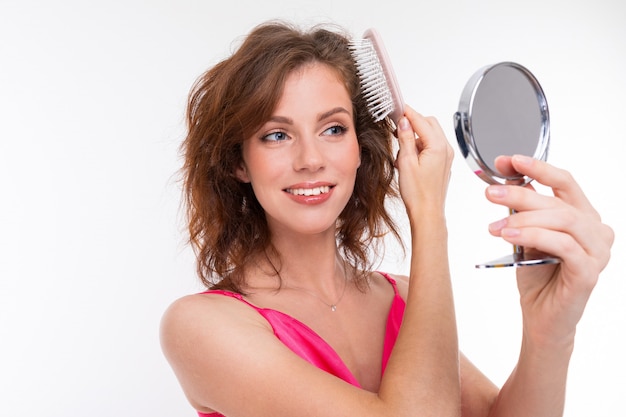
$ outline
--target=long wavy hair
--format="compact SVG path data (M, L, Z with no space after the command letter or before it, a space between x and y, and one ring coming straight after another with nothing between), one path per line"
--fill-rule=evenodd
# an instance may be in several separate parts
M392 126L387 120L376 123L370 115L363 97L354 61L348 48L349 36L339 28L319 25L304 31L284 22L270 21L254 28L230 57L220 62L199 77L191 89L187 107L187 135L181 147L184 160L182 174L185 210L188 222L189 239L197 258L197 273L207 288L221 288L241 293L245 291L245 268L248 260L270 253L280 256L273 246L264 211L257 200L250 184L241 182L235 177L235 170L242 162L242 144L269 119L281 96L285 81L292 72L309 63L322 63L335 70L343 81L352 100L355 126L361 154L361 164L358 169L353 194L337 220L336 231L337 245L347 262L357 273L356 282L360 289L367 286L366 273L374 265L370 258L380 256L381 238L390 232L401 242L397 227L385 206L386 196L398 197L393 165Z

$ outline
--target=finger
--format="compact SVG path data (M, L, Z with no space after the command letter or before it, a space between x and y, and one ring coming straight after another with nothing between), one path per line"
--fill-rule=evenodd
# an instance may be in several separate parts
M538 228L568 234L579 244L588 255L597 259L602 268L607 264L610 256L610 247L613 241L613 232L611 228L598 222L594 217L566 205L552 210L527 211L518 212L506 218L489 225L489 232L496 237L511 234L511 229ZM533 243L529 246L536 247L537 243Z
M437 119L431 116L424 116L407 106L405 110L405 115L409 120L418 138L418 143L420 148L442 148L448 145L444 132Z
M486 190L486 198L493 203L507 207L519 212L523 211L552 209L567 204L557 198L537 193L531 185L522 187L513 185L489 185Z
M417 112L407 105L405 108L405 115L398 122L397 134L399 145L399 151L397 157L397 162L406 157L411 157L427 149L433 148L433 144L439 142L438 139L443 136L444 137L443 131L436 120L431 117L426 117Z
M398 122L397 131L397 136L399 145L398 158L406 154L412 155L417 153L416 145L415 141L416 137L412 127L407 117L402 116Z
M502 238L510 244L521 246L531 251L534 249L551 255L561 259L561 266L568 272L562 276L568 278L569 285L589 285L589 289L595 285L599 274L606 264L606 260L597 258L589 255L578 243L572 236L566 233L557 232L540 228L535 228L529 227L521 229L504 229Z
M506 177L515 177L521 175L513 168L512 161L512 157L510 156L503 155L497 157L494 161L495 169L501 174Z
M597 213L587 198L578 184L569 172L555 167L544 161L521 155L514 155L511 159L512 167L516 171L533 179L542 184L551 188L556 196L577 207L588 212L593 213L597 216Z

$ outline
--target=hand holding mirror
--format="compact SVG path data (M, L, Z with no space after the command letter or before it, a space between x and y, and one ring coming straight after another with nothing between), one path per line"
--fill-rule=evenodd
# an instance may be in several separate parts
M502 62L480 68L468 81L462 93L458 111L454 116L454 124L457 141L464 158L476 175L489 184L507 184L526 185L533 179L522 175L504 175L495 168L495 158L501 155L510 155L521 154L545 161L547 158L550 136L548 107L545 95L538 81L527 68L512 62ZM476 265L477 268L538 265L561 262L558 258L536 252L526 254L523 247L514 245L512 254L489 262Z

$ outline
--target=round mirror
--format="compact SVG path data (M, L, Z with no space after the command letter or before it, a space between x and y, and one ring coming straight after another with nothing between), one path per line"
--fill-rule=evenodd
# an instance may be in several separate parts
M495 166L495 160L497 156L521 154L543 160L547 159L549 140L549 118L548 107L544 92L537 80L529 70L518 64L511 62L503 62L484 67L477 71L468 81L462 93L458 111L454 116L455 133L462 154L476 175L491 184L506 184L525 185L533 179L522 175L508 176L498 172ZM538 265L561 262L558 258L536 251L525 253L524 248L514 245L512 254L489 262L476 265L477 268Z
M546 160L549 142L549 115L547 102L544 93L535 77L524 66L511 62L504 62L484 67L475 73L465 86L459 104L459 109L454 118L457 140L464 157L476 174L488 183L509 183L513 182L523 184L530 182L531 178L505 176L495 168L494 160L497 156L504 155L523 154L539 159Z

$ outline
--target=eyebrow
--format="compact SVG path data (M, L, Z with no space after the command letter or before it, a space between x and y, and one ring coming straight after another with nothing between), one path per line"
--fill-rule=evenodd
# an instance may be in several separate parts
M336 107L328 111L322 113L318 115L318 121L321 121L334 115L340 113L344 113L350 115L349 111L343 107ZM293 119L287 117L279 116L274 116L270 117L269 121L280 123L288 124L293 125Z
M349 111L346 109L342 107L336 107L324 113L323 113L318 116L318 120L320 121L332 116L338 113L345 113L349 115L350 115Z

